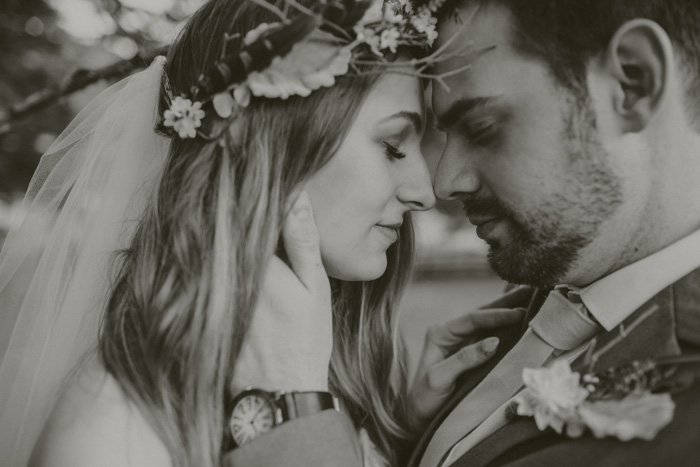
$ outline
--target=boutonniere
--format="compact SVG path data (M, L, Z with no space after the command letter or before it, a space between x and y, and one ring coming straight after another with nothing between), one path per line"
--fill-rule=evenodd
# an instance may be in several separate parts
M649 359L609 369L600 373L587 373L582 376L572 370L566 361L557 361L550 368L523 369L524 389L514 399L511 409L521 416L533 416L537 427L541 430L551 427L558 433L574 437L581 436L588 428L597 438L614 437L624 441L635 439L652 440L662 428L672 421L675 405L669 394L657 392L674 372L675 367L667 367Z

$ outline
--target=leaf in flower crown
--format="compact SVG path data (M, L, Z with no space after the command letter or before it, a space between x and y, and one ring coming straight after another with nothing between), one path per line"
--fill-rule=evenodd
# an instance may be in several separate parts
M245 84L235 86L233 90L233 98L239 105L243 107L247 107L250 101L251 93L249 87Z
M280 98L285 99L293 95L308 96L312 91L322 87L331 87L335 82L335 77L346 74L352 55L350 50L337 44L337 40L330 34L322 31L316 30L305 39L294 45L291 51L283 57L275 57L268 68L260 72L254 72L249 75L246 82L252 94L269 98Z
M373 0L369 8L365 12L362 18L358 24L366 24L371 23L382 20L384 13L384 0Z
M583 421L596 437L614 436L623 441L627 441L634 438L640 438L646 440L652 440L661 429L672 421L675 405L669 394L653 394L646 392L641 394L631 394L620 400L606 400L591 402L584 402L579 408L579 414Z
M217 94L213 97L212 102L213 106L217 114L220 117L225 119L230 117L233 112L233 108L236 103L232 95L227 91Z

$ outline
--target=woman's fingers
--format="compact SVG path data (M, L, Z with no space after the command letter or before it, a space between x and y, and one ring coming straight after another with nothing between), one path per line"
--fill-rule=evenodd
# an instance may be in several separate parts
M473 369L488 361L496 352L499 342L498 337L489 337L478 342L464 347L443 361L432 366L426 374L428 386L435 390L443 390L447 393L451 392L457 378L466 371Z
M283 230L283 238L285 249L292 269L307 289L311 290L315 289L321 284L327 283L327 277L322 263L320 251L320 237L314 219L310 200L306 191L302 191L295 201L294 205L285 219Z

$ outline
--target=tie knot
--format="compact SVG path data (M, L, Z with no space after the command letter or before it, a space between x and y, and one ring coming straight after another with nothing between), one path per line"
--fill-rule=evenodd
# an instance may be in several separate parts
M599 332L600 326L586 315L584 311L585 307L578 294L565 290L561 291L556 289L551 291L537 314L529 324L530 328L543 340L556 349L566 351L573 349L594 336Z

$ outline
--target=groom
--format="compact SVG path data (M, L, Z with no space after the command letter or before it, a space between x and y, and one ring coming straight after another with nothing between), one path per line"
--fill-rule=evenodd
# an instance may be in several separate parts
M442 12L439 28L441 44L458 34L447 50L456 51L470 40L479 52L467 58L459 52L434 67L437 75L471 64L469 71L445 77L446 87L433 87L433 109L448 139L435 177L435 193L442 199L460 201L479 236L489 244L489 263L504 280L535 287L524 323L502 331L499 356L466 377L415 448L408 465L424 467L643 465L700 465L700 375L698 364L681 365L667 383L676 406L672 421L649 441L594 437L590 431L577 438L538 428L533 418L513 415L511 402L522 386L522 369L566 361L574 371L601 371L641 359L700 354L700 2L693 0L459 0Z

